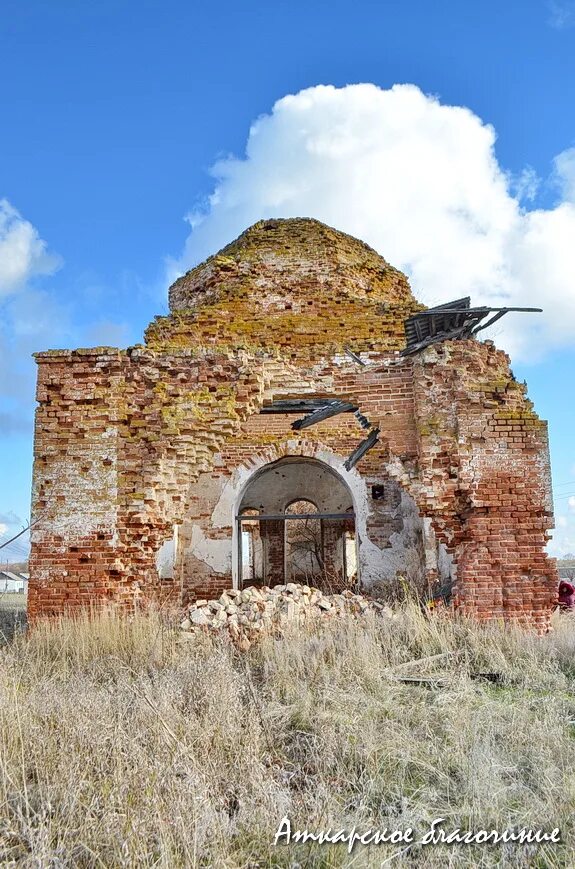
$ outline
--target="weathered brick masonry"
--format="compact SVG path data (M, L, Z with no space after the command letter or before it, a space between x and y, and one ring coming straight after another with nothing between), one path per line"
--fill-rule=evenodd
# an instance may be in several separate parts
M519 619L544 629L555 597L556 567L544 552L552 515L546 424L537 418L521 384L512 377L507 356L488 342L471 339L438 343L412 357L402 358L405 318L423 307L413 298L406 278L364 244L312 220L278 220L258 223L225 249L178 280L170 290L170 314L150 324L144 344L125 350L110 348L39 353L33 496L33 517L29 614L32 618L107 599L126 603L168 595L178 600L215 595L238 580L242 567L235 516L249 505L250 492L265 492L268 513L285 510L288 490L303 479L301 495L334 515L354 509L360 584L385 594L401 576L424 588L451 587L453 606L476 617ZM260 413L274 402L298 398L340 398L351 402L381 432L379 442L348 472L343 463L365 435L353 413L343 413L296 433L290 426L302 413ZM282 521L265 520L259 540L275 579L285 557ZM322 544L332 559L351 519L323 523ZM361 367L343 352L348 344L368 365ZM264 481L278 478L283 486L274 495Z

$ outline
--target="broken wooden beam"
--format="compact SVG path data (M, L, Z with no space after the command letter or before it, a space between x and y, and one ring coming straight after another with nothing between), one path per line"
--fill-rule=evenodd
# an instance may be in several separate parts
M355 353L347 346L345 346L344 351L352 360L362 367L366 367L366 363Z
M295 430L300 430L342 413L357 411L357 406L352 403L344 401L337 400L332 401L301 419L292 422L291 428Z
M355 519L355 514L352 510L345 513L331 513L315 512L302 514L290 513L258 514L236 514L236 521L247 522L278 521L305 520L315 519L336 520L344 520Z
M496 322L508 312L542 312L540 308L506 306L502 307L494 307L484 306L470 307L468 297L443 305L434 307L414 314L405 321L406 346L400 355L405 356L414 354L434 343L471 337ZM495 314L486 322L479 325L489 314Z
M366 418L358 409L354 411L354 415L360 424L362 428L367 429L365 430L372 428L371 424L367 418Z
M380 428L375 428L365 440L359 444L355 451L351 454L344 464L346 470L351 470L364 455L377 443L380 432Z
M295 398L275 400L269 404L262 406L259 413L266 414L309 413L323 407L330 402L338 400L334 396L333 398L327 397L319 398L315 397L313 398Z
M445 313L452 314L465 314L481 312L489 313L490 312L500 312L504 313L511 312L522 312L541 313L544 309L531 307L515 307L509 306L501 307L477 306L463 309L452 308L446 309ZM421 311L414 315L418 317L430 315L434 315L442 309L439 307L437 308L430 308L424 311Z

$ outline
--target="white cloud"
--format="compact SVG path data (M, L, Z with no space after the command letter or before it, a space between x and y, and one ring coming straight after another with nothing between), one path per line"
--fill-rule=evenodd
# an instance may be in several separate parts
M1 523L0 521L0 537L2 537L7 531L8 527L5 523Z
M208 201L187 217L192 227L181 259L169 265L175 276L225 245L250 224L264 217L312 216L367 241L391 263L409 274L416 297L431 305L470 293L475 304L545 307L545 314L509 314L497 328L497 341L517 357L530 358L550 347L575 342L575 243L575 157L570 149L555 159L555 174L561 186L561 201L548 210L524 208L523 202L536 194L536 179L529 167L515 179L500 166L495 155L495 130L465 107L442 105L437 98L425 95L415 85L397 85L386 91L370 83L344 87L316 86L281 99L251 126L244 159L229 157L214 165L215 188Z
M561 152L554 160L555 173L557 182L562 194L563 198L575 204L575 146Z
M36 228L27 220L5 199L0 200L0 435L19 433L30 429L30 420L33 409L33 384L35 369L31 356L34 351L61 339L68 325L68 312L53 294L34 286L34 278L51 275L63 264L61 257L49 251L47 244L40 236Z
M46 242L42 240L34 226L22 217L18 211L5 199L0 199L0 296L11 294L23 286L34 276L52 274L61 266L61 258L48 251Z
M575 4L574 0L550 0L549 4L549 15L548 22L554 29L561 30L571 27L575 24Z
M560 514L555 516L555 522L556 526L552 533L552 537L549 543L549 552L553 557L564 558L575 551L575 518L572 513L568 515Z
M52 275L63 263L60 256L49 251L46 242L42 240L36 228L28 221L5 199L0 199L0 435L30 433L34 406L33 393L36 368L32 359L32 353L54 347L81 346L107 343L124 345L130 333L126 326L107 320L90 321L86 316L86 304L82 305L83 324L78 323L78 309L74 298L64 298L52 290L35 286L34 277ZM91 295L89 290L81 293L83 300Z
M575 533L573 530L570 535L556 539L556 532L554 535L549 551L551 557L562 559L565 558L573 558L573 554L575 553Z
M568 557L574 557L575 547L575 497L570 497L567 502L559 500L556 505L555 518L555 528L552 534L552 538L549 544L549 551L551 555L561 558Z

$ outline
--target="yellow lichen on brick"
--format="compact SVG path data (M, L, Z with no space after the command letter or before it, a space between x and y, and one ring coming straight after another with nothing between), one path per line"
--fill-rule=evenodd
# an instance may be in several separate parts
M405 346L404 321L411 313L424 307L414 299L406 278L364 243L313 220L290 219L282 221L261 221L220 252L176 281L170 291L171 315L155 319L146 332L146 344L155 350L207 347L219 350L243 348L249 351L265 350L277 354L296 352L309 359L339 352L351 341L357 351L394 352Z

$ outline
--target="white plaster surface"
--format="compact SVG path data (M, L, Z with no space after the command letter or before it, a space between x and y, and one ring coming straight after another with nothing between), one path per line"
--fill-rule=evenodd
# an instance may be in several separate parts
M163 542L156 555L156 566L160 579L171 579L174 575L174 569L176 550L176 540L173 538Z
M403 489L397 512L403 522L402 531L391 534L388 547L382 549L367 536L367 522L372 503L366 482L357 469L346 471L343 458L315 445L310 451L308 443L294 440L282 444L277 453L277 458L256 456L249 466L239 466L231 477L220 483L220 494L210 519L210 527L230 530L230 538L211 540L198 525L192 525L189 552L217 573L224 574L231 570L236 583L238 570L237 559L237 532L235 516L242 508L263 506L266 512L281 512L294 497L309 498L324 512L344 512L351 504L355 513L359 576L362 585L367 588L382 580L395 578L398 573L408 576L420 572L424 565L424 526L413 499ZM436 561L436 548L431 538L428 542L430 560ZM251 503L254 497L259 503Z
M401 518L403 525L401 530L391 534L389 538L389 546L383 550L376 546L378 555L376 564L375 557L370 572L374 580L393 580L398 575L403 575L407 580L420 578L424 564L423 523L414 501L409 494L402 490L400 502L395 512L397 517Z
M231 543L231 539L212 539L205 536L203 529L196 525L191 528L191 538L189 548L190 553L196 558L205 563L216 573L221 574L225 574L231 571L232 564Z

